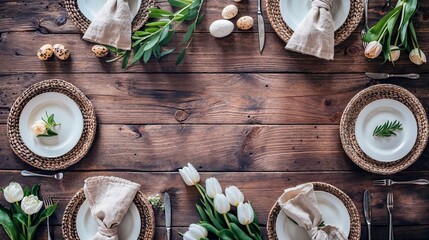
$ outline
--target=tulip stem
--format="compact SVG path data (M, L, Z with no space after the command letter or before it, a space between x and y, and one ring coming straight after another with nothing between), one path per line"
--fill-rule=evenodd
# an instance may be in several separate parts
M200 194L204 199L205 197L205 196L201 189L200 188L198 183L195 184L195 185Z
M248 225L247 223L246 228L250 236L254 235L253 234L250 229L249 224Z
M223 214L223 215L229 229L231 229L231 227L228 219L225 212L224 214Z
M30 231L31 221L31 215L27 215L27 223L26 234L27 240L31 240L30 237L31 237L30 234L29 229Z

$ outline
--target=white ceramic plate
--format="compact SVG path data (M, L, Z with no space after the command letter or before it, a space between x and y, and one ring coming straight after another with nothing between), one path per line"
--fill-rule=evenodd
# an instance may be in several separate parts
M294 31L295 31L308 12L311 8L311 0L280 0L280 11L283 18L286 24ZM334 31L338 30L343 24L346 20L348 16L350 8L350 0L334 0L331 11L333 17L334 23Z
M99 11L107 1L108 0L77 0L77 5L79 9L86 18L91 21L93 20ZM138 12L141 5L141 0L129 0L128 3L130 8L132 19L136 16Z
M417 123L415 118L410 109L400 102L392 99L381 99L372 102L365 107L359 114L355 126L355 133L357 142L362 151L374 160L385 162L389 162L401 159L409 153L415 144L417 137ZM372 135L376 126L384 124L387 120L392 121L396 120L401 122L403 130L395 132L396 135L389 137L375 137Z
M348 237L350 230L350 217L346 207L344 205L337 197L327 192L319 191L315 191L316 198L318 202L320 208L325 225L333 225L339 227ZM305 229L292 222L283 211L280 211L276 221L276 233L279 240L311 240L310 237Z
M131 203L130 207L127 212L124 216L118 228L118 239L123 240L134 240L138 239L140 232L141 224L141 220L140 215L136 206L134 203ZM98 225L94 218L91 216L91 212L89 208L88 202L89 201L85 200L79 209L76 220L76 226L79 238L82 239L92 239L96 233L98 229Z
M77 104L70 98L63 94L55 92L48 92L36 96L27 103L22 111L19 121L19 129L21 137L24 143L31 151L40 156L52 158L61 156L72 150L79 141L83 131L83 116ZM48 137L38 137L32 132L31 127L35 121L40 120L42 116L46 121L46 111L49 115L54 114L54 118L57 123L61 123L60 126L55 127L55 130L58 134L58 136Z

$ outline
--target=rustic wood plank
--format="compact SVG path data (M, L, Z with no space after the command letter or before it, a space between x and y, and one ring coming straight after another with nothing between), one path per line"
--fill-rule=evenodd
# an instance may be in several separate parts
M395 226L416 226L429 224L429 215L421 213L429 212L429 207L426 203L429 196L429 192L424 190L426 186L399 186L392 189L381 187L372 186L373 175L356 172L332 173L323 172L307 173L223 173L204 172L201 177L202 181L209 177L217 177L223 187L235 185L241 189L246 199L250 200L262 224L266 221L269 211L284 188L291 187L304 182L315 181L323 181L334 185L341 189L350 196L361 214L362 208L361 202L364 190L369 188L372 199L372 219L374 225L386 226L388 222L387 211L385 205L387 191L394 191L395 203L394 222ZM65 174L65 178L61 181L50 179L20 177L18 171L0 171L1 186L6 185L11 181L17 181L24 185L41 184L41 195L51 195L55 201L58 201L59 207L51 221L56 225L60 224L65 207L72 197L83 185L84 179L91 176L102 175L111 175L125 178L140 183L142 191L148 195L169 191L172 199L173 215L173 226L185 227L194 222L198 221L199 217L194 205L198 199L198 193L195 188L186 186L182 181L178 172L170 173L98 172L74 172ZM164 226L164 220L163 211L156 211L156 226ZM413 172L413 178L429 178L429 172ZM396 177L400 179L408 175L400 174ZM361 223L364 224L364 219L361 215Z
M403 72L405 68L408 72L428 73L429 65L415 66L408 58L408 54L403 53L399 61L395 62L395 66L388 63L381 66L382 58L370 62L364 57L359 33L356 32L335 49L335 60L327 62L316 58L285 50L283 42L273 33L266 33L266 48L261 56L257 45L258 33L235 34L223 39L215 39L207 33L196 33L192 44L183 63L175 65L177 53L169 55L158 61L152 61L146 65L139 63L127 70L127 72L256 72L295 72L318 73L345 73L371 71ZM108 63L96 58L90 50L93 44L83 41L80 34L45 34L12 32L2 34L0 44L0 69L0 73L13 73L17 72L40 73L48 72L53 73L118 72L123 73L120 62ZM48 61L40 61L35 55L38 48L47 43L61 43L71 50L71 56L69 60L63 61L53 58ZM424 50L429 48L429 35L420 35L420 47ZM170 46L178 45L183 34L178 34L178 38Z
M231 125L146 125L142 126L132 125L99 125L96 139L87 156L74 166L70 167L67 171L99 170L160 171L174 171L189 162L199 163L203 171L346 171L363 171L352 162L343 151L339 137L338 126L321 126L271 125L267 126ZM16 157L10 148L7 138L3 136L0 140L0 169L25 169L29 166ZM429 153L427 149L419 160L408 169L416 170L429 171L429 163L425 160ZM0 132L6 132L4 125L0 125Z
M36 0L16 1L2 0L0 7L0 32L23 31L37 31L41 33L80 33L71 20L67 18L67 13L62 0L50 0L34 1ZM229 0L218 0L216 1L206 1L204 6L205 18L196 30L199 32L208 32L209 24L214 21L221 18L221 11L226 5L233 4L237 5L239 9L239 16L250 15L256 20L257 5L255 0L233 3ZM428 32L427 22L429 5L427 1L421 1L419 10L414 18L416 28L418 32ZM387 13L381 9L385 2L384 0L377 0L369 2L369 25L373 25ZM267 15L264 1L262 9L265 22L266 32L275 32L271 26ZM160 8L167 9L171 9L166 0L157 0L156 3ZM257 27L255 27L246 32L257 32ZM178 31L184 31L186 26L181 26ZM234 32L244 32L238 30L236 27ZM235 22L238 17L231 21Z

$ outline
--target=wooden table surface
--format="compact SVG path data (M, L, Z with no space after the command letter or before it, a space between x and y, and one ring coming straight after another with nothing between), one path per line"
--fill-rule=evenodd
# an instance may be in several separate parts
M386 81L406 88L417 96L429 112L429 65L417 66L408 61L408 55L404 51L394 67L389 63L382 65L380 59L370 62L363 56L359 26L348 39L335 48L335 61L325 61L284 50L284 44L270 26L265 9L266 44L262 56L258 51L258 36L256 24L250 31L236 31L225 39L214 39L208 32L209 23L219 18L223 7L234 2L230 0L206 0L205 9L206 17L199 27L184 62L178 66L174 64L177 53L146 65L138 64L124 72L118 63L106 63L96 58L90 50L93 45L82 40L82 35L68 17L62 0L18 1L0 0L0 133L0 186L6 186L11 180L26 185L41 183L41 195L52 195L59 206L51 220L54 225L54 239L61 239L61 220L65 207L87 177L99 175L113 175L141 183L144 194L151 195L167 191L171 194L173 207L173 239L180 239L178 232L185 232L188 225L199 220L194 204L199 200L195 189L184 184L177 170L190 162L201 172L202 178L217 177L223 186L236 185L252 203L265 232L267 215L283 189L309 181L322 181L335 185L351 197L361 214L362 239L368 239L362 211L362 198L365 188L371 191L373 215L373 239L387 239L387 226L388 218L385 203L387 191L393 191L395 199L394 217L395 239L429 239L429 186L401 186L388 188L371 186L372 180L383 177L362 170L349 159L343 150L339 135L339 122L345 106L353 96L370 85L380 83L371 81L364 75L365 71L399 73L415 72L421 74L421 80L393 79ZM29 86L42 80L54 78L64 79L81 89L94 105L98 124L96 138L88 154L78 163L64 170L65 178L61 181L50 179L20 177L20 171L24 169L38 171L19 159L11 149L6 134L6 123L10 108L17 97ZM420 1L420 9L414 18L421 49L429 55L429 1ZM71 51L71 58L64 62L54 59L44 62L35 57L37 49L45 43L62 43ZM428 149L410 168L390 177L399 180L429 178ZM371 0L369 16L371 25L382 17L384 0ZM256 0L244 0L237 4L241 15L251 15L256 21ZM156 210L156 239L165 239L164 212ZM45 239L47 227L41 226L38 239ZM184 25L174 43L180 43L186 29ZM156 2L161 7L169 6L165 0ZM0 229L0 239L6 239L4 231ZM1 203L6 204L2 196Z

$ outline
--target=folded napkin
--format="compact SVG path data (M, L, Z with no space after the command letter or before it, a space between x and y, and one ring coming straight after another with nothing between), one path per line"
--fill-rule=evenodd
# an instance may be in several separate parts
M323 59L330 60L334 59L334 34L333 19L330 11L333 1L334 0L312 0L311 8L305 17L291 37L286 46L286 49L318 57Z
M87 29L83 37L83 39L88 41L111 46L121 49L127 50L131 50L131 33L132 35L131 25L132 21L130 9L128 4L128 0L107 0Z
M292 188L286 189L277 201L284 213L307 231L312 240L346 240L347 236L337 227L328 225L320 228L318 226L323 222L322 218L322 214L319 208L318 203L313 188L313 184L307 183Z
M117 231L118 226L122 220L123 216L125 215L137 192L140 188L140 184L116 177L97 176L88 178L85 181L84 190L85 196L89 203L89 207L92 215L95 219L99 226L96 234L93 238L93 240L118 240Z

